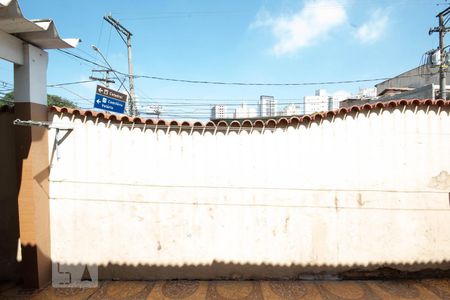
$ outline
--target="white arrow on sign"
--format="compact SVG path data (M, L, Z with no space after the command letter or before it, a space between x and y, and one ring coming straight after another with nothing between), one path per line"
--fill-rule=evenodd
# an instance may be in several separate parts
M102 90L104 89L100 88L97 90L101 93L104 91Z
M96 102L99 104L101 103L99 102L101 102L98 98Z

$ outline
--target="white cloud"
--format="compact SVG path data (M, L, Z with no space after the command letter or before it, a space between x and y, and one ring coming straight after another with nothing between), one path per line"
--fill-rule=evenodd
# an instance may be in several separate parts
M368 21L359 27L357 29L356 33L356 37L363 43L372 43L378 40L386 30L389 20L389 12L386 10L377 9L379 10L374 11Z
M272 47L272 52L277 55L281 55L293 53L300 49L316 43L324 38L333 29L344 23L347 19L347 14L345 8L342 3L335 0L309 0L300 10L289 15L277 16L272 16L268 11L263 11L259 13L255 22L251 24L251 28L262 27L269 27L277 40L276 44Z

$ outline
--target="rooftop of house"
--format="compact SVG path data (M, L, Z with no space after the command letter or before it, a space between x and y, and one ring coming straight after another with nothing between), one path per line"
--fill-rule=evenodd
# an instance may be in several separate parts
M381 96L394 93L400 93L408 91L411 91L415 89L416 88L399 87L391 87L383 90L378 96Z

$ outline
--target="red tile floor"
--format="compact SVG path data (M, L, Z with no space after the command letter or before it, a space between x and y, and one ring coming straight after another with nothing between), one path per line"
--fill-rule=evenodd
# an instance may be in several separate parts
M49 287L39 291L31 292L24 291L19 286L9 283L0 283L0 299L112 299L183 299L187 300L196 299L287 299L386 299L443 299L450 300L450 278L446 279L425 279L419 280L371 281L159 281L155 282L145 281L106 281L100 282L98 288L88 289L57 289Z

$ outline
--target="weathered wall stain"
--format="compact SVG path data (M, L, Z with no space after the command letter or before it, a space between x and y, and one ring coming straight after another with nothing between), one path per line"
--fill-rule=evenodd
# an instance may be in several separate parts
M430 182L429 187L437 189L441 189L443 190L450 189L450 174L446 171L442 170L437 176L431 178Z
M357 196L357 202L359 206L360 207L364 206L365 202L363 201L361 193L358 193Z
M284 233L287 233L289 224L290 217L288 215L285 219L284 229Z

